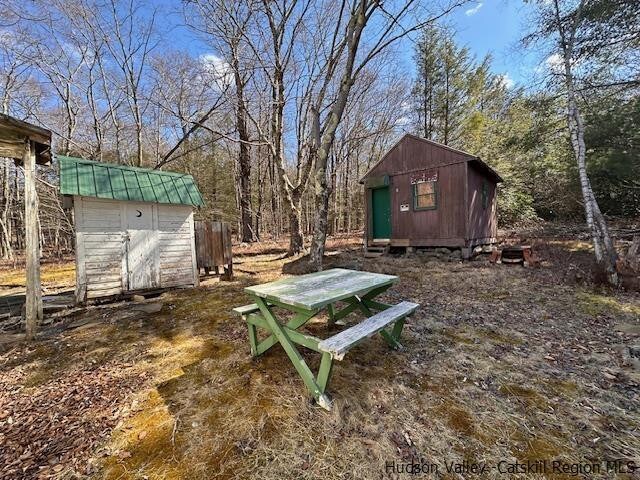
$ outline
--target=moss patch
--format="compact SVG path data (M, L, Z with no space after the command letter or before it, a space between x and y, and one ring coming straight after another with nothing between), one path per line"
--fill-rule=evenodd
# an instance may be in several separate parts
M640 305L629 302L623 302L611 296L607 296L583 291L576 294L576 298L579 308L585 314L594 317L605 315L615 316L618 315L630 315L636 318L640 317Z

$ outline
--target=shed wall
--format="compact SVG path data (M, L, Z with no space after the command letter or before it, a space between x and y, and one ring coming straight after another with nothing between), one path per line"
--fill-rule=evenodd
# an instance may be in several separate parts
M128 243L127 211L136 207L138 203L76 196L74 200L74 210L76 229L76 296L78 301L120 294L129 290L129 270L130 266L127 256ZM146 235L155 240L149 243L153 251L149 252L152 262L143 266L153 278L150 287L158 285L163 288L181 285L198 285L198 275L196 264L195 246L192 208L188 206L144 203L145 207L151 206L153 218L153 227Z
M406 135L383 157L381 161L368 172L365 178L386 175L394 175L404 173L409 173L417 170L445 165L453 163L464 162L472 157L463 153L448 148L442 145L437 145L420 138L409 135Z
M100 297L120 294L123 290L123 259L125 254L124 233L122 226L124 221L122 207L116 202L84 197L76 197L74 201L74 208L76 231L76 294L79 299Z
M431 245L456 246L464 244L465 223L464 179L465 169L465 163L457 163L437 168L438 172L437 193L437 208L432 210L414 210L413 203L413 192L409 173L395 175L391 178L392 236L392 243L400 244L405 243L412 246L427 246ZM403 204L409 204L409 211L402 212L399 207Z
M158 205L160 262L160 287L166 287L189 284L193 284L198 274L194 271L195 259L195 248L193 214L191 207L170 205Z
M468 184L468 227L467 238L470 244L475 243L482 243L482 241L493 241L497 236L497 213L496 190L496 184L471 165L469 165L467 178ZM482 206L482 185L485 180L488 185L488 205L486 209Z

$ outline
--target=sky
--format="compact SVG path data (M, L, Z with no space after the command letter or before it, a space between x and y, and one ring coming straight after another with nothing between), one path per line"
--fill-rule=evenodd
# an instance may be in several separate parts
M524 86L529 82L539 63L539 57L533 52L526 53L518 43L527 29L526 22L531 12L531 7L520 0L480 0L459 9L451 16L448 22L453 28L459 44L466 46L479 58L492 53L494 73L504 75L517 86Z
M540 56L534 52L527 52L518 44L527 28L526 22L532 8L521 0L477 0L460 7L447 17L444 23L451 28L459 45L468 47L473 54L480 60L487 54L491 54L494 73L504 75L505 83L510 87L526 86L539 69ZM167 24L173 25L169 39L172 47L185 49L195 56L201 57L215 55L210 46L194 38L193 32L184 26L180 8L173 0L156 0L155 5L160 6L166 16ZM401 61L405 67L412 68L413 43L408 42L402 49L405 53Z

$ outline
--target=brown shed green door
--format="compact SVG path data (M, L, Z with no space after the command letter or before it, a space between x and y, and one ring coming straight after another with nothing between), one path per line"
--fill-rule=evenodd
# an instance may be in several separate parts
M372 230L374 239L387 239L391 238L391 219L390 196L389 187L376 188L372 190L371 204L372 210Z

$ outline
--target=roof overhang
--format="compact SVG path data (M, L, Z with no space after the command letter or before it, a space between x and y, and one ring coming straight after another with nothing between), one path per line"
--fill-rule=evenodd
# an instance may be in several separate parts
M51 131L4 114L0 114L0 157L4 157L13 159L18 162L22 162L25 148L25 142L28 140L33 142L35 146L36 158L36 163L41 164L48 164L51 160Z
M477 167L477 168L495 181L495 183L502 183L503 181L502 177L492 168L485 162L478 157L468 160L472 164Z

